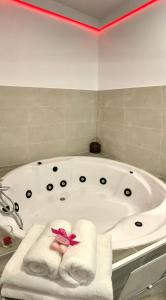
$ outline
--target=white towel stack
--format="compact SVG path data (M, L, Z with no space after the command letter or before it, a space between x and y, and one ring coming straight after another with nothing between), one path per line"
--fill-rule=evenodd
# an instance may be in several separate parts
M51 223L49 223L39 236L36 241L29 250L25 256L23 260L23 267L25 271L31 275L41 276L44 277L52 279L56 279L58 274L60 264L62 259L62 255L58 252L51 249L50 248L51 243L52 243L55 238L51 231L51 228L64 228L69 235L71 232L71 225L67 222L63 220L58 220Z
M18 249L6 266L2 276L2 286L1 293L2 297L29 300L67 300L71 299L82 300L86 298L86 300L113 300L111 276L112 269L111 266L112 262L111 243L110 236L106 235L100 235L97 237L95 226L89 221L82 220L77 223L73 230L81 244L70 246L63 257L56 252L50 249L50 244L54 238L51 232L51 227L56 228L64 228L68 234L71 233L71 227L69 223L59 219L58 221L51 223L45 227L41 225L34 225L30 230L20 245Z

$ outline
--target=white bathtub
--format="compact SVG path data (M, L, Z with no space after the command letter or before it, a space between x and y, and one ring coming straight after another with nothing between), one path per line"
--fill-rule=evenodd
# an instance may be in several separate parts
M20 230L12 217L0 215L0 221L1 225L12 224L16 236L23 237L25 233L32 224L36 223L40 223L44 224L52 219L61 218L67 219L74 224L76 220L84 218L92 220L96 225L99 232L106 232L112 235L113 245L113 249L123 249L137 246L153 242L160 239L166 235L166 185L158 179L144 171L129 165L107 159L87 157L61 157L33 163L17 168L3 177L2 185L11 187L6 193L13 201L19 203L19 213L22 218L24 225L24 230Z

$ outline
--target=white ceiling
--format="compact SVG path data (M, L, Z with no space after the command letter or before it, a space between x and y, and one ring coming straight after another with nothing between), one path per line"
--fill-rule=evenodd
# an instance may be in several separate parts
M90 16L97 18L103 18L107 16L117 5L124 4L125 0L58 0L58 2L66 5L67 6L77 10Z
M59 14L89 25L96 28L100 28L105 25L119 18L141 6L149 2L151 0L21 0L28 3L50 11L55 12Z
M128 12L128 8L137 6L142 5L142 1L134 0L59 0L55 1L58 2L67 6L74 9L78 10L78 11L86 14L95 18L100 19L107 17L109 15L114 15L115 13L115 19L117 14L119 15L121 11L124 12ZM147 2L148 1L143 1L145 2Z

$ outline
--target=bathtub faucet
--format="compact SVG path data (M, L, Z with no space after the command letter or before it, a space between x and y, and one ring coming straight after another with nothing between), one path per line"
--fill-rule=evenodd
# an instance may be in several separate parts
M9 188L10 187L2 186L2 183L0 181L0 192L3 191L7 191Z
M0 213L4 216L9 216L13 218L17 224L20 229L23 229L23 222L18 212L19 208L19 207L18 203L14 202L5 192L9 190L10 187L4 186L2 184L2 180L0 180L0 205L2 208L0 209Z

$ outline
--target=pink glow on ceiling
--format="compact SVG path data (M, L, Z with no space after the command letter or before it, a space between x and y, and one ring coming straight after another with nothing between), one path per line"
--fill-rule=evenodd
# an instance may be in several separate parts
M36 11L41 13L46 14L49 16L55 17L55 18L65 22L68 22L75 25L88 29L94 32L98 32L99 33L106 29L107 29L113 26L130 17L142 11L150 6L155 3L161 1L159 0L151 0L149 1L145 4L118 18L103 26L99 28L80 22L69 17L64 16L55 12L53 12L49 10L41 8L35 5L33 5L23 1L24 0L11 0L25 7Z

